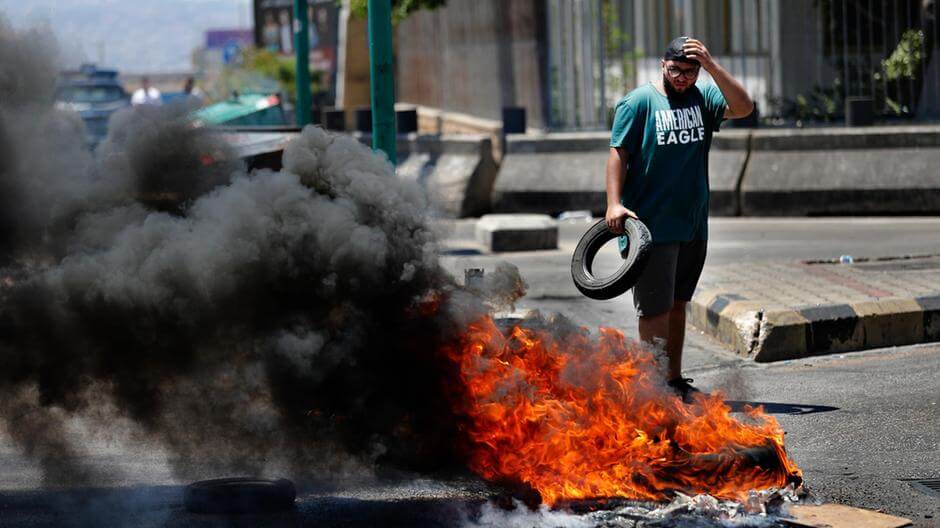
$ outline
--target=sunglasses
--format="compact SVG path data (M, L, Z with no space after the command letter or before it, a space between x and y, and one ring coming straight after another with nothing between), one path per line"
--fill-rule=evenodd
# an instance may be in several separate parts
M666 70L669 76L674 79L683 76L687 79L691 80L695 78L699 73L699 68L682 69L674 66L669 66Z

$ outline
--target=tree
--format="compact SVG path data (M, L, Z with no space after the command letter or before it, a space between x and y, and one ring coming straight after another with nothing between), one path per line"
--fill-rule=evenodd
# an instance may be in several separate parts
M404 19L413 12L422 9L435 9L444 6L447 0L391 0L393 23L398 23ZM368 0L350 0L350 6L351 12L356 16L361 17L365 17L368 9Z
M227 67L211 89L210 94L216 99L224 99L230 96L232 91L236 90L242 93L251 93L280 92L291 102L296 102L296 63L293 57L279 55L263 49L247 49L242 51L238 67ZM321 76L319 72L311 72L311 91L315 93L323 89Z

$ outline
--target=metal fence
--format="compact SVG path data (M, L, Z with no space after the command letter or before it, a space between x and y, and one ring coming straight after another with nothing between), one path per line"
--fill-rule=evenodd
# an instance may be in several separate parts
M659 61L663 47L675 36L686 34L702 39L718 62L740 80L756 102L764 123L809 125L839 122L844 116L846 97L866 97L875 115L886 121L931 120L940 117L940 67L931 61L938 42L935 0L548 0L548 74L545 89L551 103L549 123L553 129L587 129L608 127L610 110L626 92L661 75Z

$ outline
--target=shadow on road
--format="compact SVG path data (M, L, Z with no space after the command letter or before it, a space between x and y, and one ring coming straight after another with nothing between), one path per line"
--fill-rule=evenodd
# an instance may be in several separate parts
M747 407L753 407L762 406L767 414L776 414L799 415L809 414L839 410L837 407L801 404L778 403L768 402L737 401L730 400L724 402L730 406L733 412L744 412Z
M484 255L478 248L452 247L440 250L439 253L442 256L473 256Z
M459 525L462 519L478 510L484 501L455 498L437 498L403 497L396 500L364 500L341 497L299 497L294 510L280 513L231 515L187 513L182 504L183 486L135 486L131 487L0 492L0 526L57 527L125 527L144 528L155 527L256 528L260 526L278 528L309 526L350 528L384 526L411 526L446 527Z

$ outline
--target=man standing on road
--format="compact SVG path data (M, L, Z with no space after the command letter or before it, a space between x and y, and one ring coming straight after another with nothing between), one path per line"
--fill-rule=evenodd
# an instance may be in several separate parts
M141 87L134 92L131 99L131 104L135 106L142 105L162 105L162 100L160 91L151 85L148 77L145 76L141 78Z
M687 303L692 297L705 262L708 212L708 153L713 133L724 119L747 117L755 107L743 86L715 62L702 42L690 37L679 37L670 43L661 62L662 79L634 89L617 103L606 170L607 224L612 233L622 233L625 217L639 218L651 230L653 244L647 266L633 290L634 302L639 319L640 339L647 343L664 343L668 358L668 383L687 402L697 390L681 374ZM701 67L711 75L716 84L695 85ZM621 237L621 251L626 247L625 237Z

